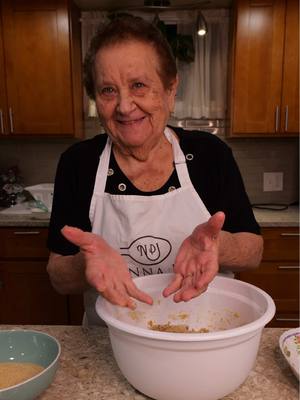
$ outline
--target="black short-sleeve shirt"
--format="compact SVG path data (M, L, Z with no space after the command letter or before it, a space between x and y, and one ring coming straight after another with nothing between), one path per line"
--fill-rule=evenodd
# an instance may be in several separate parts
M210 213L213 214L218 211L223 211L226 217L223 229L231 233L242 232L260 233L260 229L255 219L239 170L229 146L219 138L207 132L195 131L185 131L180 128L171 127L177 134L180 146L186 157L187 165L191 180L197 192ZM61 155L56 172L53 202L49 228L48 247L53 252L64 255L76 254L78 248L66 240L59 231L65 225L74 226L91 232L91 224L89 218L89 210L100 156L105 146L107 138L106 133L87 140L74 144ZM126 191L122 194L149 195L161 194L173 187L178 187L179 183L175 169L167 184L158 191L149 193L141 192L130 183L119 168L113 156L111 156L110 165L114 172L113 177L107 179L105 191L113 194L118 193L118 181L126 182Z

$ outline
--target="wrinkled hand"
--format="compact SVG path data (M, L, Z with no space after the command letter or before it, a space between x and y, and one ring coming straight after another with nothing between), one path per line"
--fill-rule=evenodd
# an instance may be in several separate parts
M89 232L85 232L77 228L66 226L60 232L71 242L80 247L80 250L84 256L85 262L85 273L88 284L95 288L99 292L109 301L114 304L134 309L135 305L133 298L151 305L153 301L151 297L137 288L132 279L126 263L123 258L116 250L111 247L99 236Z
M218 261L219 239L219 235L225 219L224 212L217 212L205 223L198 225L190 236L184 240L176 257L174 267L175 277L168 287L164 289L163 294L166 297L174 293L174 302L187 301L199 295L204 292L217 273L219 268Z

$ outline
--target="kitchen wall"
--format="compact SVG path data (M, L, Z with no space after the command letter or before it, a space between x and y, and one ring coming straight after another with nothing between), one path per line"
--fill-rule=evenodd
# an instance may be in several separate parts
M223 136L220 136L232 149L241 171L251 203L292 203L299 200L299 143L297 138L271 138L227 139ZM72 139L52 139L24 138L15 140L7 139L0 141L0 172L13 165L18 165L20 169L26 185L53 182L54 180L56 167L60 154L76 140ZM263 172L283 172L283 191L277 192L263 192ZM90 120L85 123L86 136L91 137L101 130L99 124Z

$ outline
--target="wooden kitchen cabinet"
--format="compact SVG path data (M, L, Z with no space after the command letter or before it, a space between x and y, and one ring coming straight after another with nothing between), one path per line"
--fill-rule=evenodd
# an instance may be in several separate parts
M231 126L229 134L233 136L297 136L299 131L299 0L236 0L235 15L234 42L232 58L232 71L230 97L230 112Z
M268 326L281 327L294 327L299 326L299 228L289 228L273 227L271 228L263 228L262 232L264 239L264 251L262 263L258 269L237 274L237 278L255 285L261 288L271 295L276 305L276 315Z
M74 325L82 322L83 311L82 296L64 296L57 293L52 286L47 273L46 268L49 253L46 247L46 243L48 232L47 228L7 228L0 228L0 324L70 324Z
M4 63L3 41L2 38L1 31L2 33L2 21L0 17L0 135L3 135L6 131L7 133L7 114L8 116L7 107L6 88L5 84Z
M287 0L286 5L285 36L283 68L282 91L280 127L280 132L299 134L299 2L295 0Z
M81 62L80 29L80 14L76 7L69 0L47 0L43 1L35 0L26 1L20 0L0 0L0 37L0 104L2 115L1 137L27 135L73 136L82 137L82 95Z

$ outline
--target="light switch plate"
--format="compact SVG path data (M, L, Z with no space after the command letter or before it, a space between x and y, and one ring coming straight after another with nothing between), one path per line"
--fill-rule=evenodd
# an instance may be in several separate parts
M268 191L282 191L283 189L283 172L265 172L263 175L263 191L267 192Z

